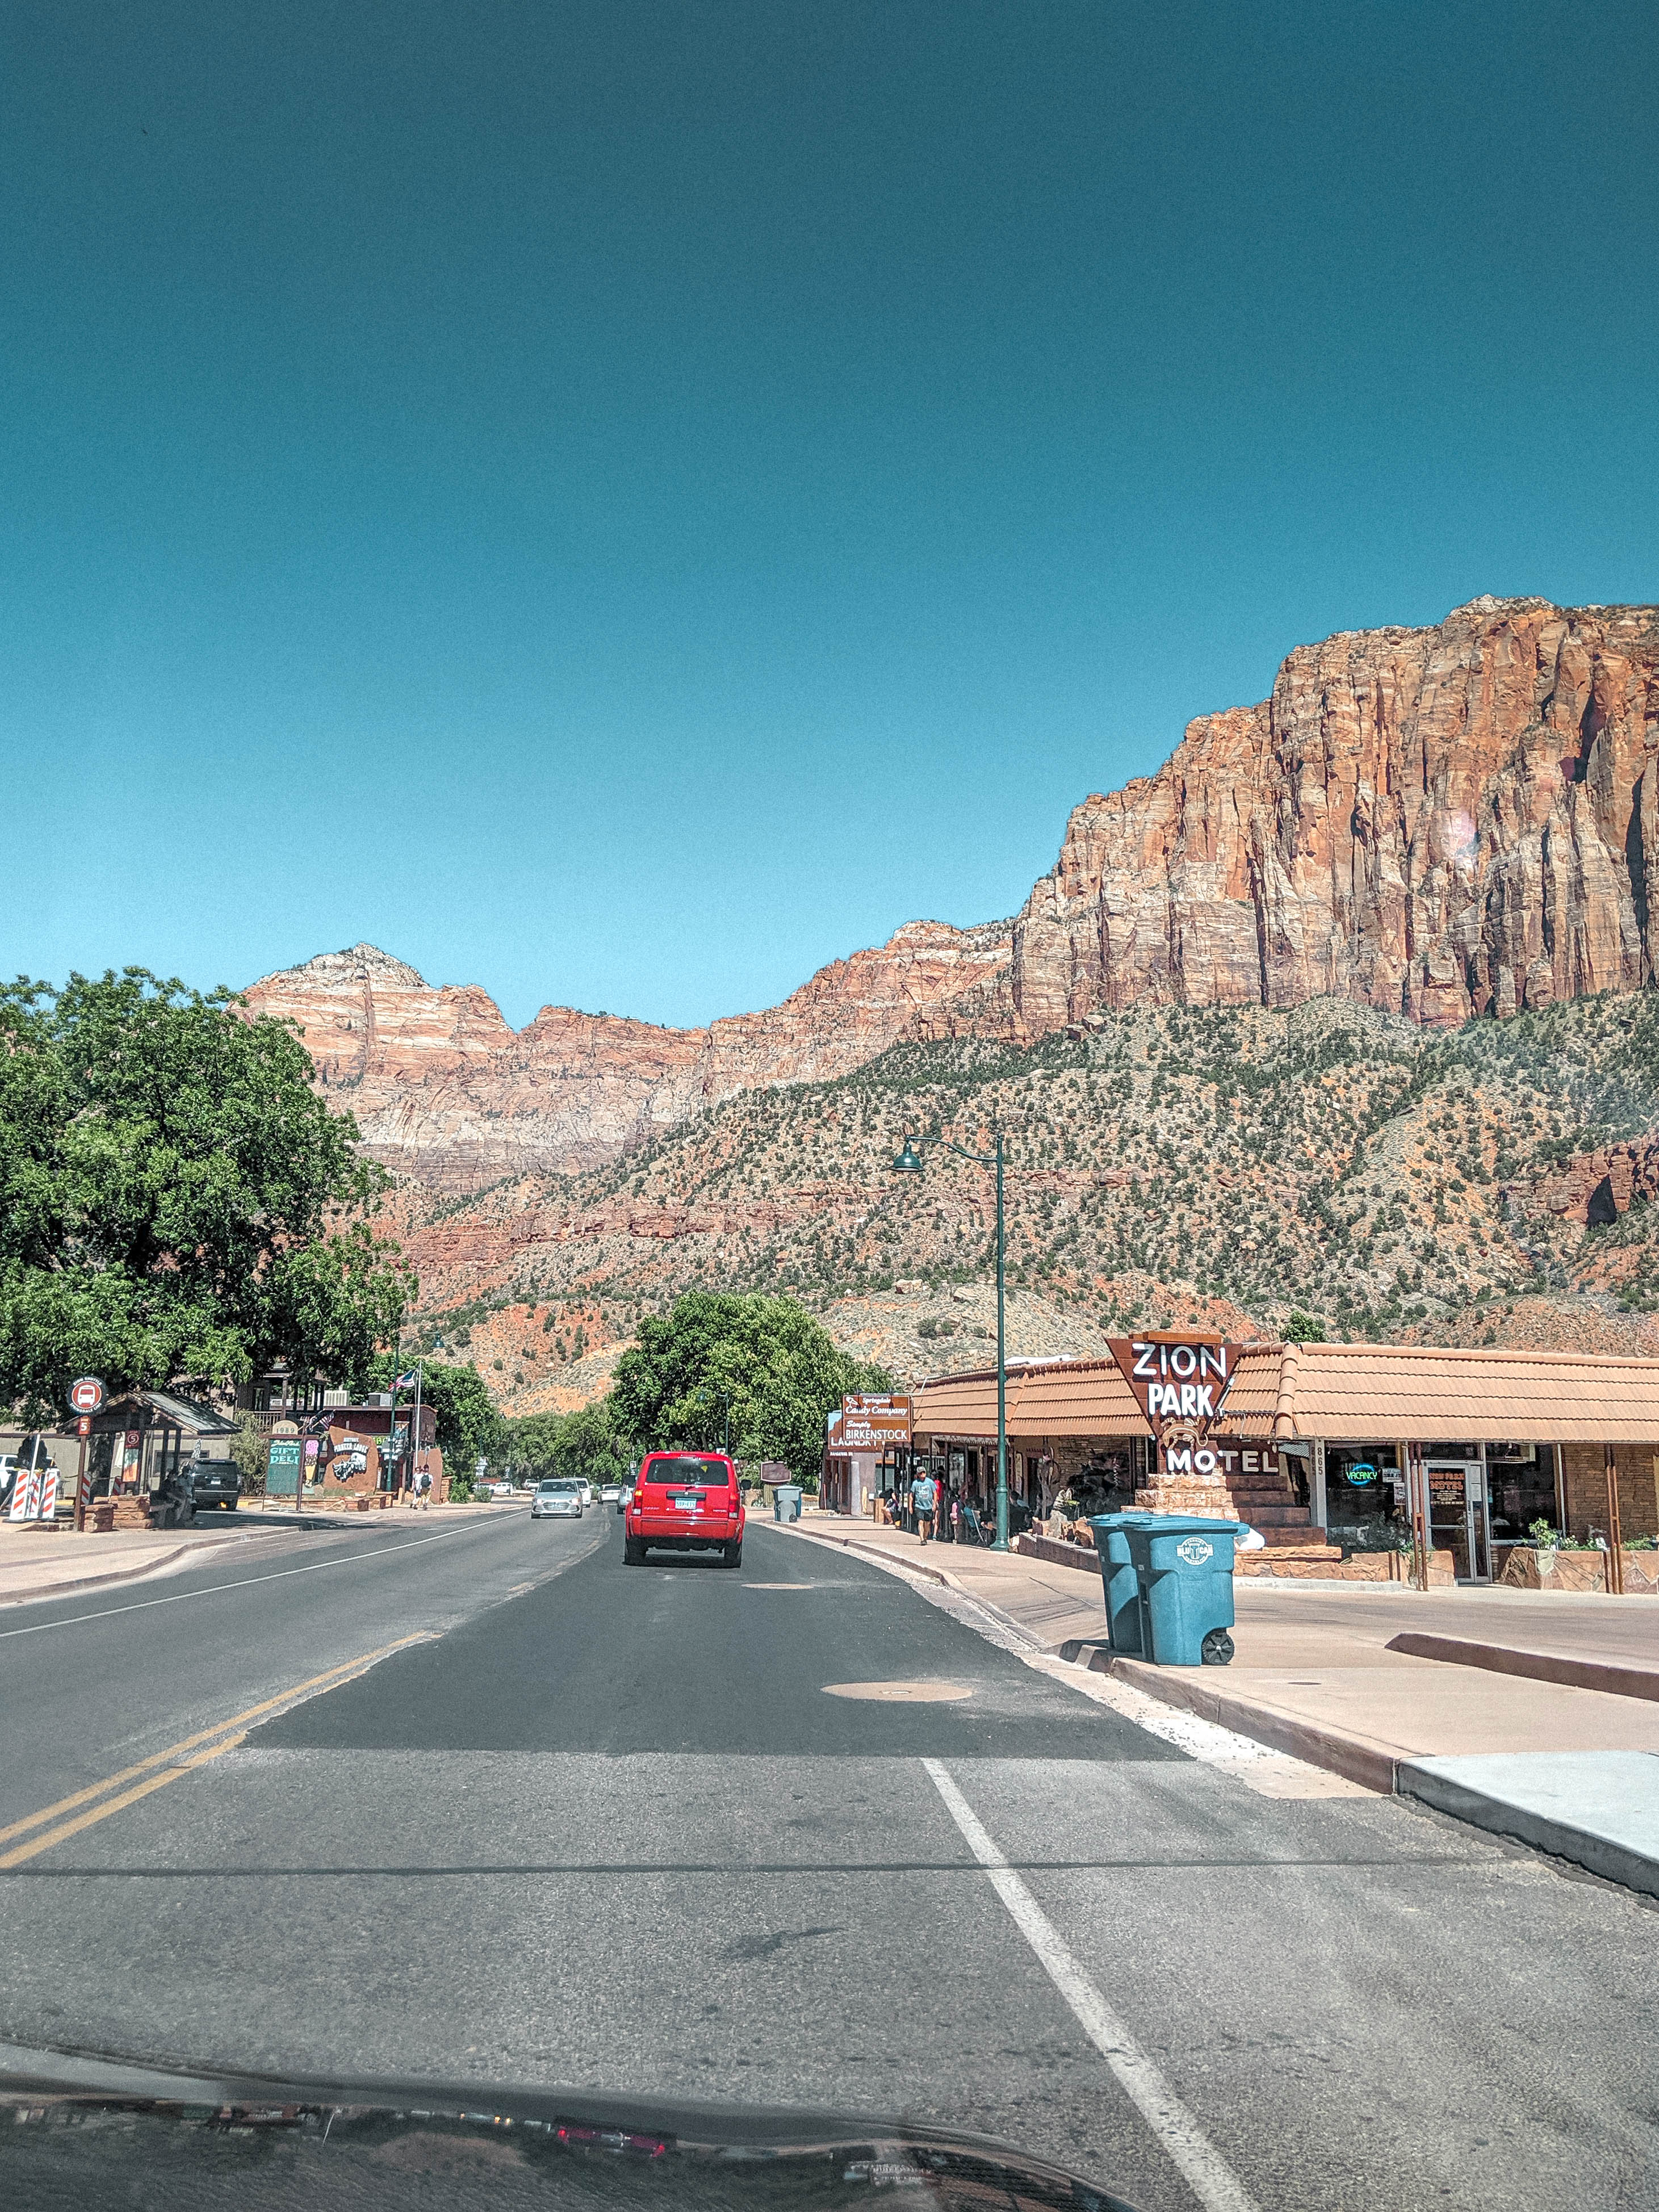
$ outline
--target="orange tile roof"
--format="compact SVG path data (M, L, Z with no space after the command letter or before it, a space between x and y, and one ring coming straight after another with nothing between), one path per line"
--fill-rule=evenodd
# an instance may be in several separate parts
M1347 1442L1527 1441L1652 1443L1659 1447L1659 1360L1565 1352L1330 1343L1300 1345L1261 1343L1243 1347L1218 1427L1228 1435ZM1115 1362L1109 1359L1011 1367L1007 1378L1007 1428L1011 1437L1076 1438L1149 1435L1148 1425ZM994 1439L997 1430L994 1369L935 1379L916 1394L915 1435Z
M1115 1359L1010 1366L1006 1383L1007 1433L1022 1437L1150 1435L1150 1428ZM994 1369L938 1379L924 1385L915 1397L913 1434L994 1439L996 1434L996 1376Z
M1264 1419L1265 1377L1253 1375L1244 1397L1244 1361L1229 1401L1227 1425L1240 1434L1382 1443L1436 1440L1659 1443L1659 1359L1528 1351L1323 1343L1285 1346L1279 1353L1279 1390L1270 1419Z

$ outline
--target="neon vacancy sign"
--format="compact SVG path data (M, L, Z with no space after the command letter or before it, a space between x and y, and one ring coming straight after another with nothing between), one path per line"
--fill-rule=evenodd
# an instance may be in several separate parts
M1238 1347L1218 1339L1159 1334L1129 1340L1109 1340L1112 1353L1155 1433L1174 1421L1207 1424L1216 1419L1231 1380Z

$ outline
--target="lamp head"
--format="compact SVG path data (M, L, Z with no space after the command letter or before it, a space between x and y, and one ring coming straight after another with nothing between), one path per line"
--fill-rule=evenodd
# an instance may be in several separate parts
M892 1167L895 1172L917 1173L921 1171L923 1164L915 1150L908 1132L905 1136L902 1151L893 1159Z

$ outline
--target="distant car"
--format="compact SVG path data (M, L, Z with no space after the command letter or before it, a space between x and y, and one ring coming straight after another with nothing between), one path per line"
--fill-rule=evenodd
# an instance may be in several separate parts
M623 1496L623 1486L613 1482L602 1485L599 1493L599 1502L603 1504L618 1504Z
M644 1564L652 1547L720 1553L725 1567L740 1568L745 1516L734 1462L722 1455L682 1452L652 1454L644 1460L625 1516L624 1564Z
M618 1516L624 1516L634 1495L634 1487L632 1483L620 1486L617 1493L616 1509Z
M582 1492L584 1506L591 1506L595 1503L597 1495L595 1488L590 1479L584 1477L573 1478L578 1482Z
M583 1485L573 1479L550 1479L538 1483L532 1496L532 1517L580 1517L584 1510Z
M515 1494L514 1486L510 1480L502 1480L490 1483L487 1488L487 1496L493 1500L511 1499Z
M204 1457L196 1460L188 1470L190 1504L198 1510L211 1506L234 1511L237 1509L241 1486L241 1472L234 1461Z

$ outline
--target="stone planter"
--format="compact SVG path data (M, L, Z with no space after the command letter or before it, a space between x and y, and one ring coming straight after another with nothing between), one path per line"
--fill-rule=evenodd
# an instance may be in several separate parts
M1498 1582L1504 1586L1534 1589L1605 1593L1607 1587L1607 1554L1599 1549L1517 1546L1510 1552ZM1620 1554L1626 1595L1659 1595L1659 1553L1624 1547Z

